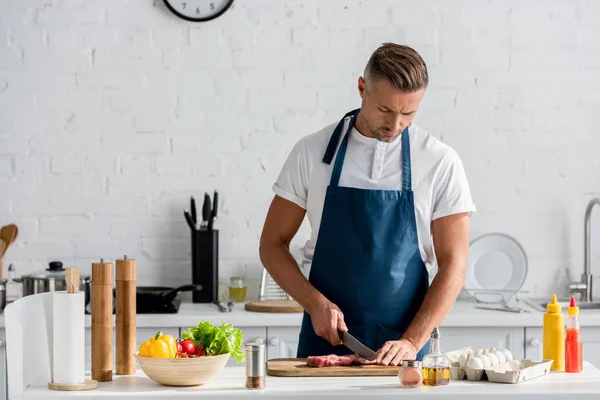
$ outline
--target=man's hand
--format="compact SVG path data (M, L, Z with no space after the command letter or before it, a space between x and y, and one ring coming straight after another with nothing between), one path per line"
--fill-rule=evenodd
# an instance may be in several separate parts
M337 306L331 302L325 299L321 299L308 311L311 317L313 328L317 335L325 339L332 345L338 345L343 344L338 331L342 331L344 332L348 330L345 323L343 314Z
M404 360L415 360L418 352L415 345L406 339L401 339L396 341L387 341L377 352L378 356L376 360L377 364L398 366Z

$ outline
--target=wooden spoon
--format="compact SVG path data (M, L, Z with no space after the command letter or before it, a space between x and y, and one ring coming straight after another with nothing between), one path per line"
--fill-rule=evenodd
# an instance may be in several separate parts
M18 227L14 224L10 224L3 227L0 231L0 239L4 241L6 245L4 249L0 253L0 257L1 259L8 248L15 240L18 235Z

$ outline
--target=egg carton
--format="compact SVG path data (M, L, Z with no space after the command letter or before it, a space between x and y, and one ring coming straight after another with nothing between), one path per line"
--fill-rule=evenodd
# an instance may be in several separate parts
M451 379L458 380L479 381L486 380L496 383L508 383L513 384L526 381L546 375L550 372L550 368L552 364L552 360L535 361L528 359L514 359L491 366L480 369L461 367L458 361L462 355L473 354L478 354L469 347L446 353L450 363Z

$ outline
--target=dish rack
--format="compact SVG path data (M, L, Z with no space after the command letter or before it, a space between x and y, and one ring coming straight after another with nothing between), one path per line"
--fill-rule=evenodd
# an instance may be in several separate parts
M267 271L267 270L263 268L260 287L259 300L293 300L273 279Z

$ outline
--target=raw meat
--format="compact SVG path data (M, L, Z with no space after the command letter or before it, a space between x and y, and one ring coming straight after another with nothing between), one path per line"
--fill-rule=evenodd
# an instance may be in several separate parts
M333 354L322 356L309 356L307 359L307 366L312 367L346 366L368 364L373 364L377 361L369 361L363 358L356 354L349 355L345 356L340 356Z

